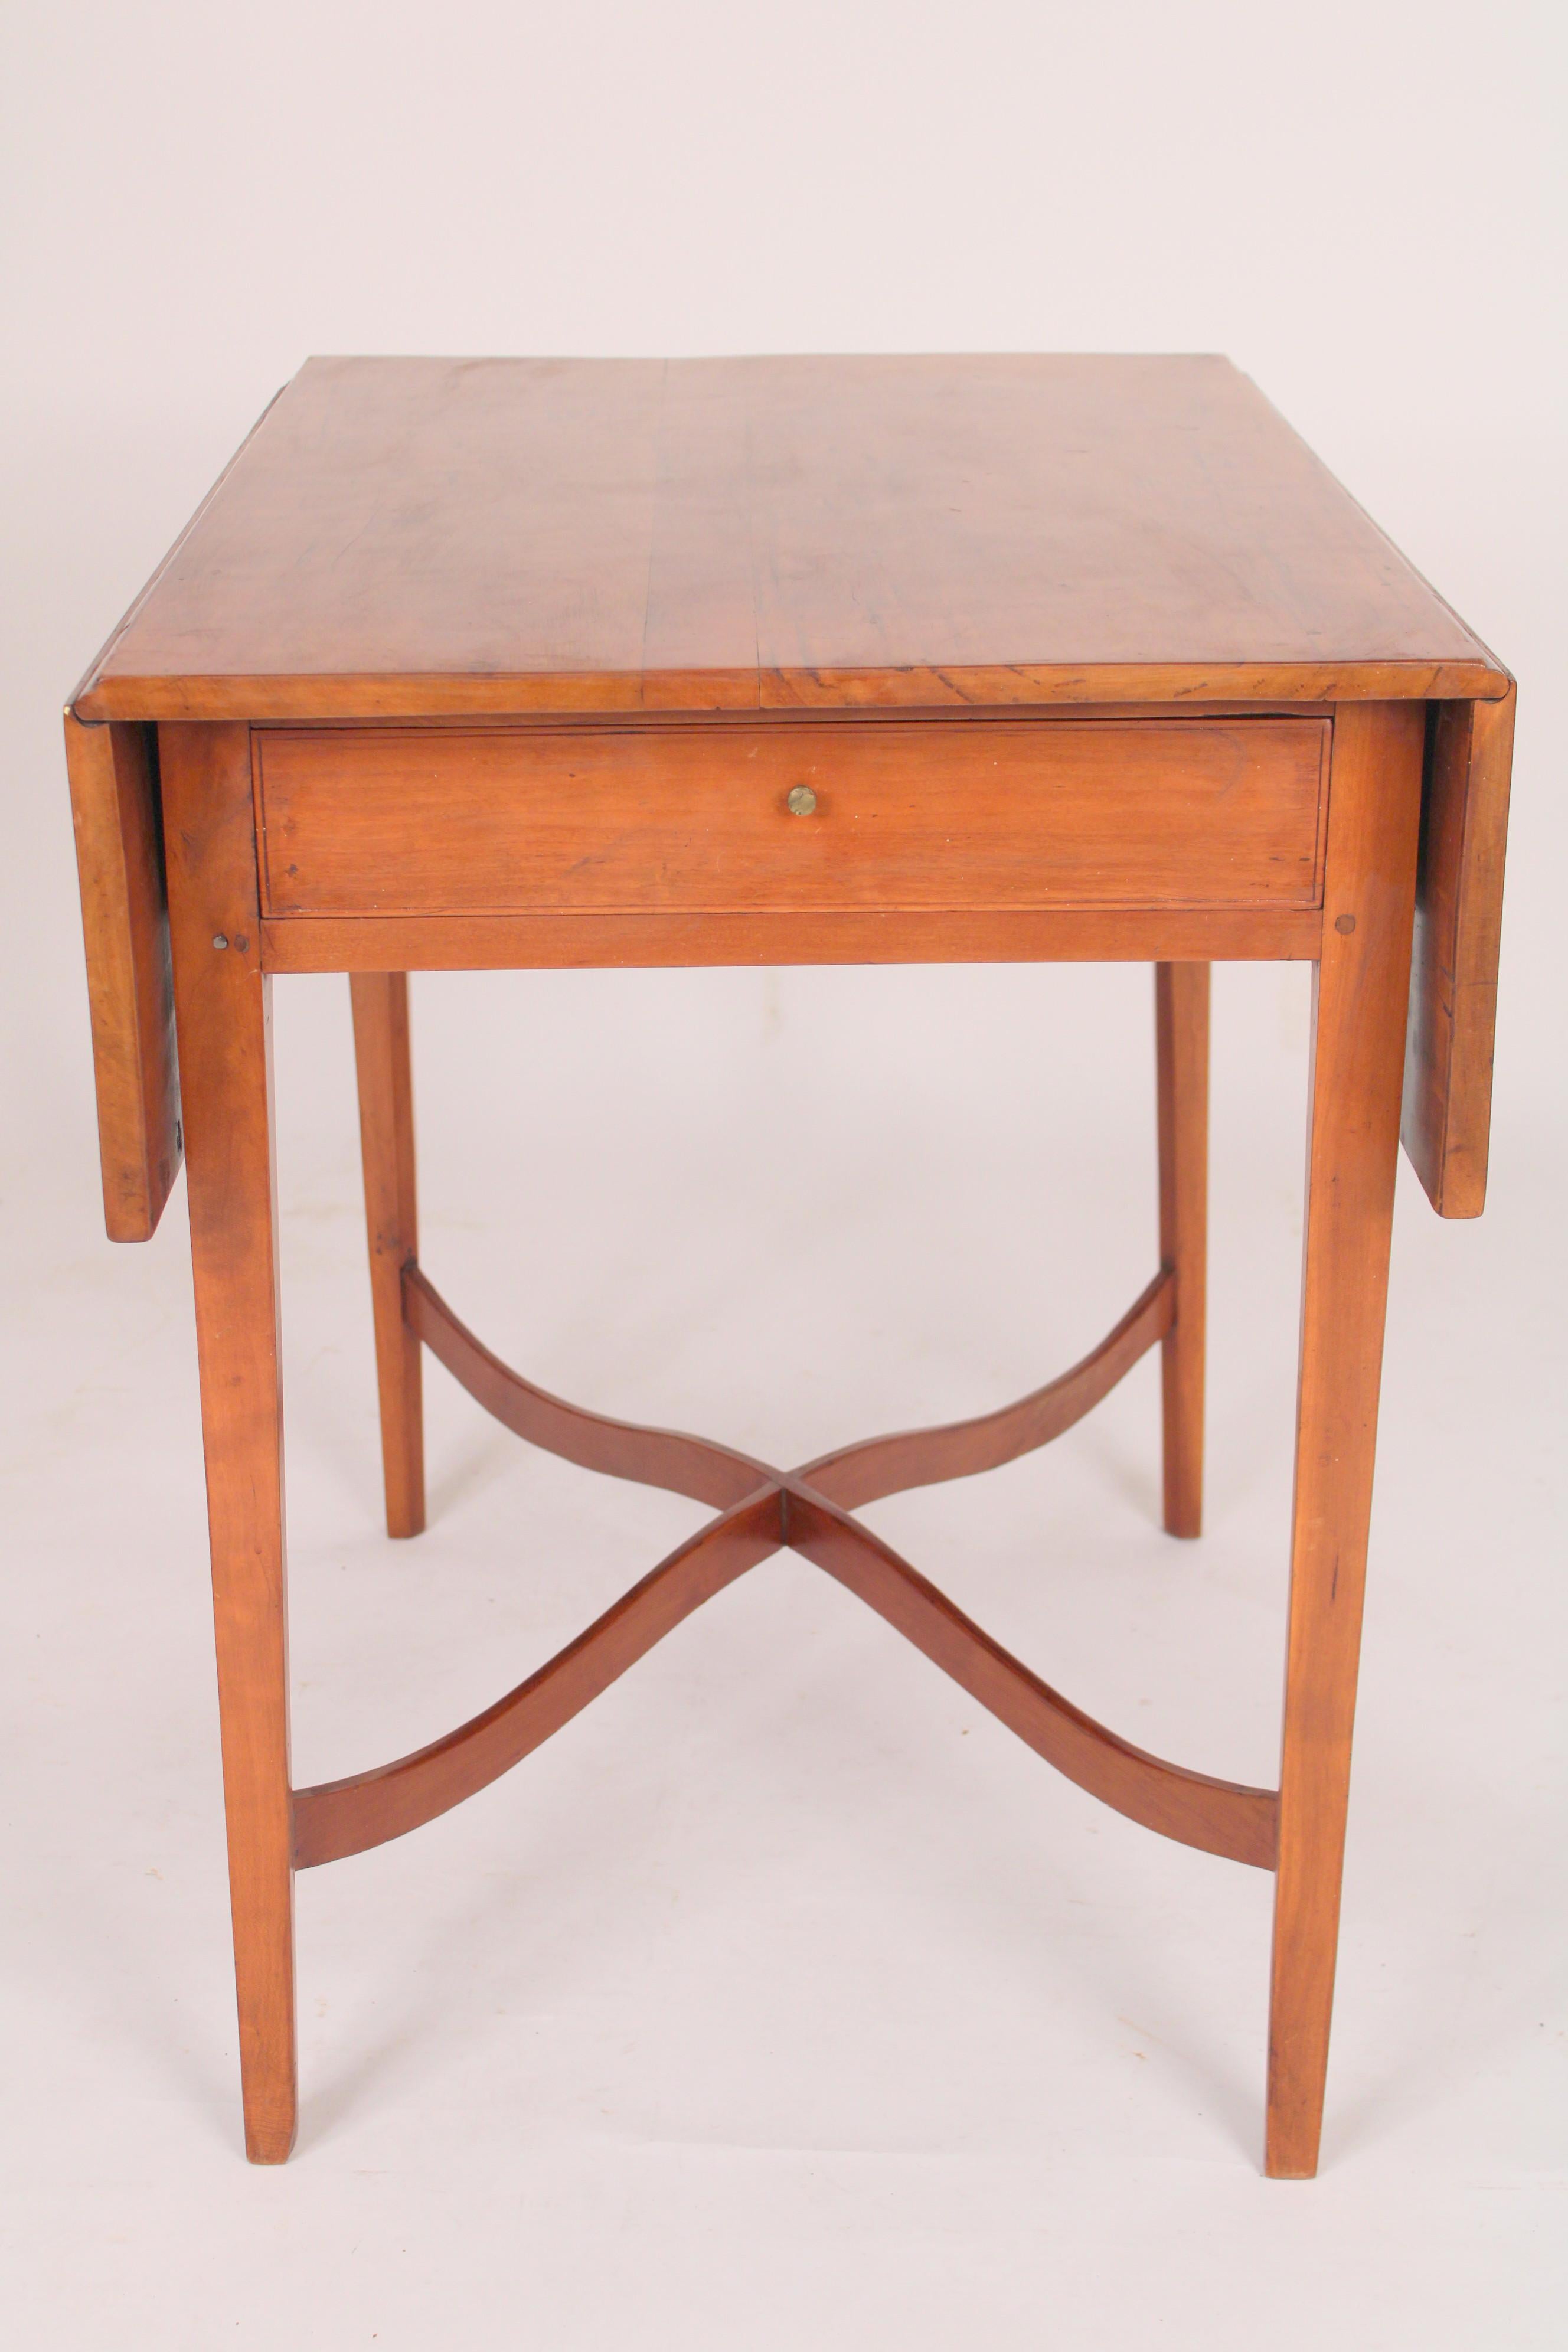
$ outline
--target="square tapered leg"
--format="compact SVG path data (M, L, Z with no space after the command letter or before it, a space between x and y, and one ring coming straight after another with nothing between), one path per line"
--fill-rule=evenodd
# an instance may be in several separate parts
M1160 963L1155 966L1157 1098L1161 1260L1174 1281L1174 1319L1162 1344L1163 1526L1175 1537L1194 1538L1201 1533L1204 1454L1210 971L1207 963Z
M255 2162L281 2163L293 2143L297 2114L291 1838L282 1453L268 981L260 969L247 730L222 725L163 727L161 736L174 990L187 1166L247 2152Z
M426 1525L421 1347L404 1316L403 1273L417 1255L416 1180L407 976L402 972L351 974L351 982L388 1534L404 1538L422 1532Z
M1321 957L1316 975L1296 1461L1272 1977L1266 2166L1272 2178L1310 2178L1318 2162L1337 1946L1343 1847L1383 1346L1408 992L1422 756L1423 714L1406 706L1342 706L1336 718Z

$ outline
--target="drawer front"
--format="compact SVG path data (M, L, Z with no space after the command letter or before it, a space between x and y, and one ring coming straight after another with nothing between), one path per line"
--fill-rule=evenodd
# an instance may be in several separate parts
M271 916L1034 908L1080 907L1306 908L1321 900L1321 833L1331 723L1321 718L1213 719L677 723L456 730L384 728L258 730L255 738L264 908Z

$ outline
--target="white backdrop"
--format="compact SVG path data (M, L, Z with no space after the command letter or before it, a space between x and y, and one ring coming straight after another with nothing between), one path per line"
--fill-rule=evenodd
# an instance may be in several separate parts
M23 2340L64 2346L1509 2346L1553 2342L1560 2308L1563 987L1552 892L1566 853L1552 697L1563 688L1563 113L1561 12L1517 1L1089 7L13 5L5 40L3 1658L13 1923L0 1999L15 2088L7 2099L5 2265ZM276 386L310 351L1225 350L1250 373L1521 679L1490 1209L1480 1226L1439 1226L1404 1171L1325 2174L1310 2189L1258 2180L1267 1885L1147 1838L1052 1776L804 1563L767 1565L691 1624L511 1780L409 1842L301 1884L304 2124L293 2163L263 2176L239 2158L183 1190L149 1248L115 1253L102 1239L58 705L96 646ZM1151 986L1142 971L446 978L415 984L426 1256L487 1338L547 1382L611 1411L685 1423L797 1459L837 1440L984 1407L1069 1362L1152 1267ZM1307 992L1298 971L1217 974L1209 1533L1178 1551L1156 1532L1156 1382L1144 1369L1048 1455L873 1515L915 1559L1053 1681L1154 1749L1243 1780L1272 1777L1282 1601ZM446 1727L519 1678L693 1524L687 1506L536 1462L431 1371L431 1533L392 1549L379 1530L345 997L341 982L278 989L299 1778L383 1758Z

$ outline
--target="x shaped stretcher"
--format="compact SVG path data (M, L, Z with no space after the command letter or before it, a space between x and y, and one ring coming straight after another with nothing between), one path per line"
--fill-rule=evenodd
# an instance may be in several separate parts
M1069 1371L1005 1409L979 1418L862 1441L784 1473L718 1443L598 1416L549 1395L500 1362L461 1323L415 1263L402 1276L405 1322L480 1404L513 1433L582 1466L706 1501L719 1512L556 1655L489 1707L440 1739L379 1769L293 1792L295 1866L306 1868L365 1850L424 1824L496 1779L556 1731L699 1606L776 1550L792 1549L845 1584L1058 1769L1123 1814L1187 1844L1267 1869L1276 1863L1278 1794L1180 1769L1133 1746L1081 1713L979 1628L900 1556L851 1516L853 1508L891 1494L1003 1465L1059 1435L1095 1405L1173 1324L1175 1289L1172 1274L1161 1273L1104 1340Z

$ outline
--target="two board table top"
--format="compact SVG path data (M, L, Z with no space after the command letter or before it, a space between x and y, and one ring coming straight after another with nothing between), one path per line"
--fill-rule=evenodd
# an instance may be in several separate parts
M1069 1778L1151 1829L1277 1874L1267 2165L1294 2178L1317 2165L1398 1138L1441 1213L1475 1215L1484 1200L1513 681L1242 374L1221 359L999 356L683 360L316 359L279 394L70 699L65 725L86 934L106 1220L117 1240L152 1234L187 1148L248 2151L281 2161L295 2131L291 1874L412 1830L508 1769L722 1584L786 1544L849 1586ZM868 1441L795 1470L563 1405L490 1357L435 1289L417 1257L406 973L437 968L1081 959L1155 964L1160 1271L1098 1350L1016 1405L944 1428ZM853 1517L873 1497L998 1465L1069 1427L1152 1346L1162 1349L1165 1528L1192 1537L1201 1518L1209 964L1264 956L1310 961L1316 994L1287 1685L1279 1787L1224 1782L1148 1756L1082 1714L984 1634ZM389 1532L423 1528L422 1347L514 1432L584 1465L708 1500L720 1515L567 1649L474 1721L409 1758L311 1790L289 1783L268 995L274 972L352 975Z
M74 698L82 719L313 719L596 711L1002 707L1188 700L1499 698L1509 678L1245 377L1222 359L995 357L616 361L312 360L276 400Z

